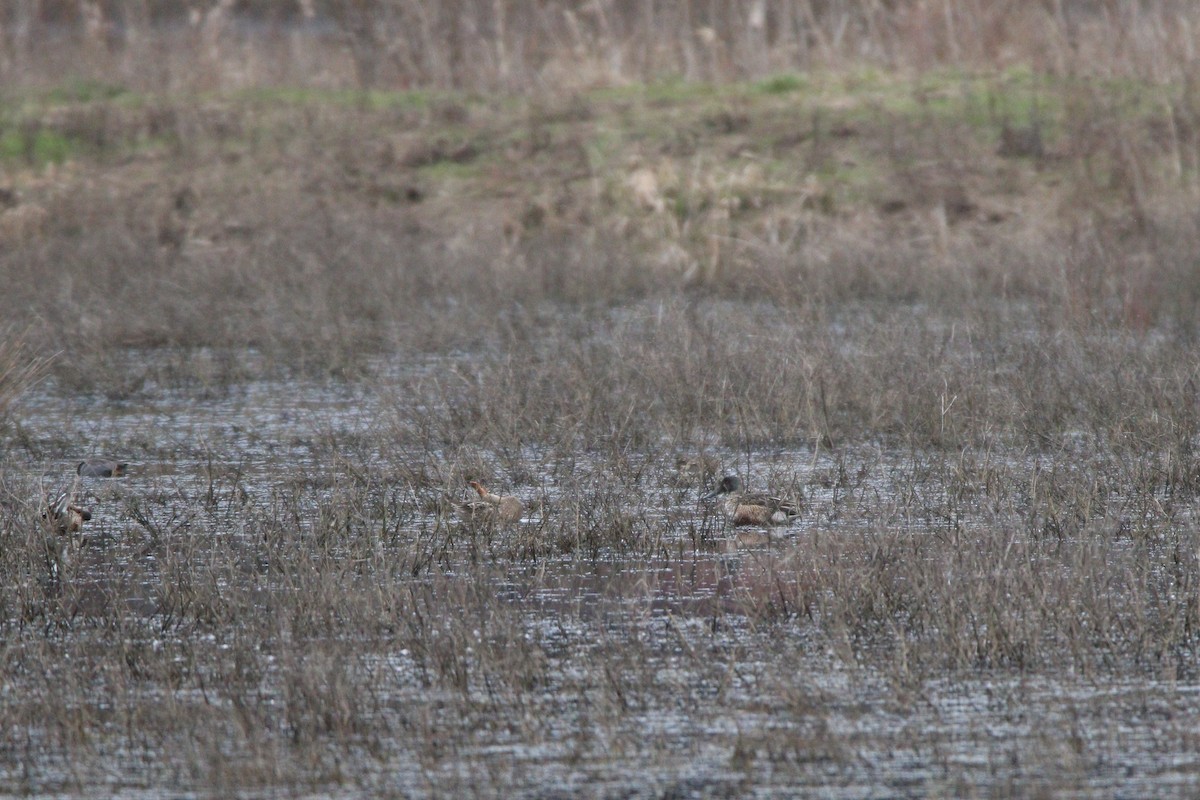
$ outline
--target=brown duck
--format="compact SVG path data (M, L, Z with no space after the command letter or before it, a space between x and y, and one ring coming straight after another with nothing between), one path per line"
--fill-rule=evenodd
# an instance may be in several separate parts
M48 503L42 514L43 518L52 526L56 533L63 535L77 533L82 529L83 523L92 520L92 514L90 510L78 505L74 501L74 492L70 490L64 490Z
M525 508L521 500L514 496L503 496L491 492L477 481L470 481L469 485L478 493L480 499L468 501L460 506L465 515L478 519L490 519L503 523L515 523L521 521Z
M740 480L736 475L728 475L723 478L717 489L704 496L703 500L724 499L724 509L733 526L756 526L787 525L801 514L799 506L792 501L763 494L751 494L743 492Z

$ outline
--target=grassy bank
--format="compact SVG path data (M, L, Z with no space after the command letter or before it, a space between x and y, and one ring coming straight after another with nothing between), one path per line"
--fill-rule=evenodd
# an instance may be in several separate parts
M340 365L355 353L411 345L426 331L449 346L493 336L496 308L605 305L650 297L725 297L826 313L847 303L903 303L958 317L996 301L1028 307L1042 326L1189 331L1197 302L1193 276L1197 142L1185 120L1200 116L1185 88L1100 79L1054 78L1017 70L986 76L942 72L909 79L862 71L712 87L677 83L576 93L560 99L484 98L468 94L380 93L365 107L336 93L271 91L178 97L121 92L13 94L3 124L6 207L1 218L6 318L29 327L40 348L78 354L111 346L256 347L292 363Z

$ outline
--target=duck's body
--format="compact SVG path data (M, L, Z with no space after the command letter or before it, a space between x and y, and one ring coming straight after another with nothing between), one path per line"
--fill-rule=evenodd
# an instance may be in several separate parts
M476 491L480 499L466 502L460 506L465 515L478 519L487 519L509 524L519 522L523 516L525 508L520 499L514 496L503 496L491 492L476 481L472 481L468 484Z
M82 477L98 477L107 478L124 477L127 471L128 463L112 460L89 460L80 462L77 467L77 474Z
M712 499L723 498L723 507L732 525L737 526L756 526L787 525L800 515L800 507L792 501L764 494L752 494L743 492L739 478L734 475L724 477L717 489L706 495L704 499Z
M82 529L83 523L92 520L91 511L78 505L74 501L74 492L70 490L65 490L48 502L47 506L42 515L55 532L61 535L78 533Z

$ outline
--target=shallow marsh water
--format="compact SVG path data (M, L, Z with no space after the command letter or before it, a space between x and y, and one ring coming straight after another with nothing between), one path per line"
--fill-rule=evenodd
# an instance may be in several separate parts
M965 457L876 447L709 451L763 488L793 487L805 495L806 515L766 544L742 544L698 498L705 483L675 474L669 444L615 461L607 454L563 454L529 445L516 452L452 446L435 453L404 441L395 420L412 414L386 376L411 378L411 366L392 366L371 383L253 381L199 394L144 388L133 401L75 397L49 386L27 398L5 464L6 546L28 550L4 592L1 787L12 793L170 796L372 796L697 797L796 794L836 798L909 796L1188 797L1200 792L1200 675L1186 647L1151 662L1102 648L1095 654L976 656L977 664L941 664L921 644L950 632L904 626L922 612L901 584L888 589L898 608L850 621L821 577L832 555L867 580L914 580L888 570L890 561L969 551L978 532L1007 535L1010 549L1070 571L1072 549L1097 530L1059 534L1032 523L1030 494L955 503L945 474ZM85 542L58 580L51 579L31 531L39 494L70 483L78 459L108 454L133 462L128 479L82 481L79 492L94 513ZM473 529L456 521L444 497L463 498L469 474L519 493L532 507L516 527ZM989 453L1024 479L1078 465ZM1147 559L1136 540L1105 541L1111 561ZM1192 529L1186 512L1171 525ZM1118 513L1095 525L1122 525Z

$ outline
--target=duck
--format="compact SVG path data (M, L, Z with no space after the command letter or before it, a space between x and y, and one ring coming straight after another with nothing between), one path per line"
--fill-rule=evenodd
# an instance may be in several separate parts
M743 492L740 479L735 475L726 475L715 490L705 495L702 500L724 499L724 510L733 526L758 526L787 525L801 515L800 506L792 501L764 494L752 494Z
M459 506L460 511L466 516L479 520L492 520L497 522L509 524L519 522L524 514L525 508L521 500L514 496L499 495L490 491L477 481L471 481L467 484L478 493L479 499L467 501Z
M82 477L95 477L110 478L125 477L129 463L103 459L94 459L79 462L77 469L77 474Z
M84 522L92 520L92 514L90 510L74 503L74 490L63 490L53 500L49 500L42 514L42 518L60 535L74 534L80 532Z

